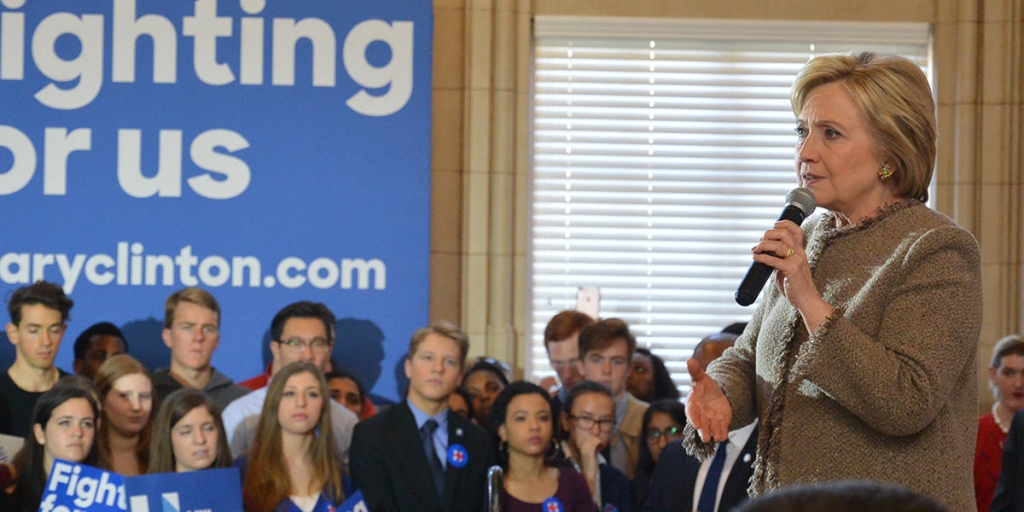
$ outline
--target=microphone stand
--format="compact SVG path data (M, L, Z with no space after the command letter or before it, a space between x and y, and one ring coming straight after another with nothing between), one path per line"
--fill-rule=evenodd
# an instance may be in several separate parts
M489 467L487 474L487 512L502 512L501 499L501 493L503 485L503 469L497 465Z

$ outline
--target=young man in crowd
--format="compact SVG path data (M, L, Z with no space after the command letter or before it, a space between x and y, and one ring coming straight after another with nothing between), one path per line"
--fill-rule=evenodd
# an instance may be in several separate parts
M568 393L575 385L584 380L580 370L579 345L578 340L580 331L595 322L589 315L575 310L565 310L555 315L548 323L544 332L544 342L551 367L555 370L560 385L553 395L555 406L554 415L558 414ZM542 381L542 387L548 388Z
M404 365L405 374L410 380L407 399L358 424L353 435L351 469L354 486L362 491L369 510L406 511L479 511L484 504L486 492L486 470L496 462L495 448L488 433L448 408L448 398L460 381L468 349L468 337L456 326L444 321L419 330L412 336Z
M232 380L211 366L213 354L219 344L220 308L214 297L201 288L190 287L175 292L166 300L164 327L161 338L171 351L171 363L169 368L155 371L152 375L155 399L154 410L158 409L159 404L170 392L187 387L202 390L213 398L222 410L232 401L246 394L250 391L234 384Z
M648 404L635 398L625 390L632 363L632 355L636 348L636 341L627 324L620 319L612 318L599 321L583 329L579 335L579 349L581 372L585 380L599 382L611 389L616 405L616 422L607 456L611 465L626 474L629 479L633 479L639 455L639 445L642 440L642 420Z
M8 411L0 411L0 433L22 437L27 436L31 429L32 412L38 398L67 373L54 366L54 360L60 347L73 301L67 297L59 285L43 281L15 290L8 300L10 322L6 324L6 333L11 343L15 345L16 357L11 367L0 376L0 394L6 398Z
M298 361L307 361L312 363L324 373L328 371L335 338L335 317L325 304L303 301L288 305L278 312L272 320L270 348L273 356L271 367L275 372L291 363ZM223 410L222 417L233 459L245 455L255 436L262 408L268 389L267 385L235 400ZM329 400L332 427L339 457L343 464L348 463L352 434L359 417L333 400Z
M715 456L703 461L687 454L681 443L669 443L662 451L650 480L644 510L685 511L698 510L710 512L727 512L747 501L747 488L752 475L758 436L757 420L750 424L729 433L728 440L722 442L716 447ZM727 349L733 346L739 335L734 332L725 330L702 339L694 349L693 358L705 369ZM716 466L715 458L720 459Z
M115 325L109 322L100 322L89 327L79 335L74 344L74 355L73 368L75 373L92 381L100 366L109 358L115 355L126 354L128 349L128 344L121 330Z

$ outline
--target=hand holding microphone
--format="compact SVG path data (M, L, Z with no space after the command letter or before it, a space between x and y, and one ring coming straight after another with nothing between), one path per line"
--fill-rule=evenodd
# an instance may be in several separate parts
M755 261L751 266L736 292L735 297L737 303L743 306L748 306L754 302L767 281L772 272L773 268L763 262ZM780 216L779 221L789 220L798 226L816 209L816 201L813 194L809 189L801 187L793 190L787 194L785 206ZM783 259L789 258L797 249L792 245L788 245L772 253L775 257Z

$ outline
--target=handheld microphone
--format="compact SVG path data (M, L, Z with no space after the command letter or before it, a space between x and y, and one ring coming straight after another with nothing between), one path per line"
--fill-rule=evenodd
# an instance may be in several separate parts
M735 301L742 306L748 306L754 302L774 269L763 263L754 261L735 293ZM789 192L786 197L786 203L779 220L790 220L799 226L816 208L816 201L812 192L808 188L800 187Z

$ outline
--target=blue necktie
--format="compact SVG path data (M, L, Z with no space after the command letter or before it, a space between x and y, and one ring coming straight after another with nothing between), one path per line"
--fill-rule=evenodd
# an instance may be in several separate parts
M433 439L433 434L439 426L437 422L433 419L428 419L420 429L423 444L427 459L438 495L440 501L443 506L444 500L444 469L436 451Z
M698 503L697 511L704 512L715 512L715 506L719 482L724 468L728 441L720 442L705 479Z

